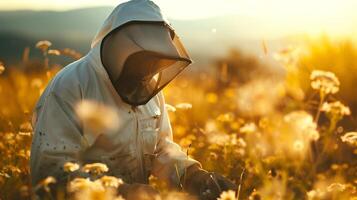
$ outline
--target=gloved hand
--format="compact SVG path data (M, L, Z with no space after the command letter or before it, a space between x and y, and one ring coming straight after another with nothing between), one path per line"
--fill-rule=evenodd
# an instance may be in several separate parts
M218 174L213 172L209 172L197 167L188 168L186 177L184 181L184 189L191 194L197 196L201 200L216 200L220 195L223 191L232 190L234 191L238 188L235 184L226 178Z
M157 190L152 187L148 185L143 184L139 184L135 183L136 184L125 184L121 185L118 189L119 194L127 200L155 200L160 194Z

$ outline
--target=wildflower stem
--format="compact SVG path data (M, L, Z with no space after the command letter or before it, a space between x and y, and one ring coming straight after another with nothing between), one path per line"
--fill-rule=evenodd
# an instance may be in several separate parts
M332 117L331 122L330 120L330 125L328 131L328 135L332 134L334 131L336 127L337 123L337 122L340 120L335 118L337 117Z
M320 91L320 101L319 103L317 112L315 118L315 123L318 123L321 112L321 108L325 98L325 93L322 91Z
M237 190L237 199L235 200L239 200L240 194L242 183L243 177L245 172L245 168L244 167L240 176L239 184Z

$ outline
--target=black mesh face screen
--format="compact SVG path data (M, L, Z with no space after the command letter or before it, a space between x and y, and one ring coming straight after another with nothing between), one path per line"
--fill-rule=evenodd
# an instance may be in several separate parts
M118 74L117 78L111 80L117 92L124 102L134 106L146 104L149 100L159 92L181 72L185 68L192 62L180 40L172 29L165 24L151 23L140 23L136 24L131 24L124 27L118 31L116 37L121 39L116 43L121 49L117 57L123 64L106 70L114 74Z
M124 101L129 104L134 105L141 105L145 104L154 96L159 92L181 72L185 68L190 64L190 60L187 60L179 58L172 58L153 52L142 51L131 55L127 60L125 64L122 72L118 80L115 85L119 94Z

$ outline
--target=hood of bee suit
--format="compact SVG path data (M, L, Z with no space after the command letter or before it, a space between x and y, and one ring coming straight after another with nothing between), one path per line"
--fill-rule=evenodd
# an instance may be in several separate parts
M162 14L160 9L156 4L149 0L131 0L116 7L106 20L96 35L92 42L92 50L98 56L100 65L105 69L108 77L119 95L123 101L133 106L144 105L159 92L192 62L188 54L174 30L166 19ZM116 38L108 45L118 45L114 55L117 65L104 66L102 62L103 54L103 43L110 35Z

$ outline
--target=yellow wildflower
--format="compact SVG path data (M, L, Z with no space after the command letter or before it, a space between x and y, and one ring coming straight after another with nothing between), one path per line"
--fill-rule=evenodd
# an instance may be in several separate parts
M11 176L8 174L4 172L1 172L0 170L0 177L10 178Z
M357 132L349 132L347 133L342 136L341 135L341 140L344 142L357 147Z
M33 79L32 79L31 83L31 87L38 88L39 88L43 85L43 81L39 78L35 78Z
M87 164L82 167L82 171L86 172L87 173L97 174L101 174L108 171L109 170L107 166L105 164L101 163L93 163L91 164Z
M192 104L188 103L180 103L175 106L175 107L179 109L186 110L188 110L192 108Z
M328 103L326 102L322 105L321 110L322 111L327 112L325 113L329 114L333 116L336 116L341 117L346 115L350 115L351 113L350 109L339 101L335 101L337 102Z
M32 126L30 122L24 122L26 123L22 123L20 126L19 136L20 135L25 136L30 136L33 130Z
M18 135L23 136L31 136L32 134L32 132L21 132L21 130L18 134Z
M307 193L308 200L317 199L322 199L325 195L326 193L320 189L315 189L317 190L312 190L308 192Z
M36 47L36 48L40 49L43 53L46 53L48 49L52 44L51 42L47 40L45 40L37 42Z
M30 151L28 150L22 149L16 154L19 156L26 159L29 159L30 155Z
M3 63L1 61L0 64L0 74L1 74L5 71L5 67Z
M253 133L257 131L257 125L256 127L255 123L250 122L252 123L247 123L242 126L239 130L241 133L244 133L248 134Z
M104 188L100 182L91 181L87 178L74 178L70 183L67 191L74 192L85 190L103 191L104 189Z
M78 52L74 50L69 48L64 48L66 49L61 50L60 54L61 52L61 54L72 58L76 60L82 57L81 53Z
M228 134L222 133L211 133L213 134L209 134L208 138L208 142L212 144L216 144L219 145L224 146L230 143L231 142L231 138Z
M223 114L219 115L216 119L218 120L216 121L225 122L232 122L234 119L234 114L230 112L228 113Z
M171 112L175 112L176 110L177 109L173 106L169 104L165 104L166 110Z
M336 191L341 192L345 190L346 189L346 185L345 184L337 183L333 183L331 184L327 187L327 191L330 192Z
M4 134L3 137L4 141L11 145L12 144L16 143L15 142L15 134L11 132L8 132Z
M113 176L104 176L99 179L95 181L99 181L103 186L108 187L112 187L117 188L124 183L122 179L117 178Z
M45 191L49 192L50 190L49 185L52 184L56 183L57 182L55 178L51 176L48 177L44 179L39 183L37 187L41 187L45 189Z
M59 50L51 49L52 50L48 50L48 54L50 55L54 55L58 56L62 54L61 53Z
M338 92L339 90L340 83L338 79L335 74L331 72L318 70L313 70L310 76L311 84L311 86L313 89L321 91L324 94L334 94Z
M73 172L79 169L79 165L77 163L67 162L66 162L63 167L64 171L67 172Z
M225 191L221 193L220 198L219 196L218 200L234 200L236 199L235 194L235 192L231 190L227 191Z

